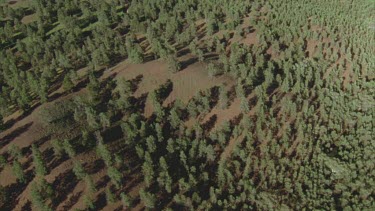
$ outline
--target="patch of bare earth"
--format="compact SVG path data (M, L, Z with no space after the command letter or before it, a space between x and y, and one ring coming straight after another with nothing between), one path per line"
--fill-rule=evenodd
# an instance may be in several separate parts
M138 86L138 88L135 93L135 97L139 97L146 94L151 90L154 90L168 81L166 80L171 80L173 84L173 90L164 102L164 107L178 99L186 103L201 90L205 90L215 86L232 83L232 79L228 77L224 76L213 78L209 77L203 63L196 63L189 65L184 69L176 73L169 72L167 65L164 61L156 60L157 61L152 61L142 64L133 64L123 63L120 65L116 66L112 72L116 73L116 78L134 79L139 76L142 76L142 80ZM147 98L145 108L145 116L148 117L153 113L153 106L149 99ZM185 57L186 61L192 58ZM183 58L179 60L185 59Z
M245 38L244 39L239 42L241 43L249 46L253 45L257 45L259 41L258 42L256 31L253 32L248 34L247 34Z
M35 14L31 14L31 15L24 16L21 21L23 24L28 24L36 20L36 16Z

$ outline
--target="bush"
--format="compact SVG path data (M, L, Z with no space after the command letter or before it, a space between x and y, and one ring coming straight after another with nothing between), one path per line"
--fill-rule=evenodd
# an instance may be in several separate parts
M38 117L43 126L48 130L48 132L58 131L60 130L67 129L66 127L70 125L74 125L74 120L73 116L74 112L74 104L72 100L62 100L64 101L54 102L50 104L46 104L38 113Z
M70 100L66 100L64 101L54 102L50 104L45 105L40 111L38 116L42 123L47 124L45 125L51 124L55 124L61 122L67 121L68 119L72 118L72 114L74 110L74 105L72 101Z

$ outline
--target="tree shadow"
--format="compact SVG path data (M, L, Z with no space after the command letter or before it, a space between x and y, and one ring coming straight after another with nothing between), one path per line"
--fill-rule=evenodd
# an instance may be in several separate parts
M243 118L243 114L242 113L236 116L231 120L230 121L231 125L239 125L241 121Z
M209 133L214 127L217 121L217 115L215 114L211 116L202 126L202 127L205 132L205 133L209 134Z
M68 205L66 205L62 208L65 210L71 210L72 207L78 202L80 198L83 194L83 192L81 191L77 193L76 193L72 196L67 204Z
M84 167L87 173L91 175L91 174L95 174L97 173L104 168L105 168L105 164L103 160L102 159L98 159L86 165L84 165Z
M30 205L32 205L30 201L27 201L22 207L22 211L32 211L32 206Z
M55 207L57 206L65 200L66 200L68 194L72 192L77 184L79 182L75 176L75 175L71 169L70 170L64 173L62 173L57 176L52 184L52 188L55 190L59 190L57 191L55 191L56 196L54 201L54 205Z
M35 141L34 144L39 147L51 139L51 135L46 135L48 136L45 136Z
M193 57L195 58L190 58L184 61L181 61L180 64L181 66L181 70L179 71L183 71L185 69L189 66L197 62L198 60L198 58Z
M31 165L32 167L33 161L33 160L30 156L26 162L22 164L22 168L24 169L28 169Z
M32 180L33 176L31 171L28 171L25 176L26 177L26 181L24 184L19 182L17 182L5 187L7 192L8 194L9 192L7 203L0 209L3 210L13 210L13 208L17 205L19 200L18 197L24 192L26 188L28 183Z
M157 206L156 210L163 210L169 203L173 201L173 197L178 193L178 189L179 190L177 185L173 185L175 186L173 187L171 193L167 193L165 190L159 191L158 192L158 199L160 199L157 204Z
M106 143L110 143L119 139L123 137L123 133L122 130L121 125L116 125L116 126L109 128L102 133L102 135Z
M131 90L133 93L138 89L139 85L142 81L144 77L143 74L140 74L134 78L128 81L131 83Z
M39 103L37 103L26 110L24 110L22 114L16 118L14 120L13 118L7 121L4 125L3 131L4 130L6 130L12 127L15 123L20 121L29 115L37 108L42 104L38 102Z
M217 53L209 53L208 51L208 54L204 55L204 60L217 60L219 57Z
M169 79L168 78L167 82L160 86L156 91L157 91L158 99L159 100L161 101L159 102L164 102L168 97L173 90L173 82Z
M145 56L143 60L142 64L145 63L155 60L155 55L154 54L150 54L150 55Z
M114 209L114 211L121 211L125 209L126 211L125 207L124 209L122 205L120 205L120 206Z
M51 162L47 162L47 168L51 170L55 169L57 167L62 163L68 160L70 160L69 159L68 155L64 153L60 156L55 156L53 151L52 149L48 149L47 152L43 152L47 154L43 156L46 161L50 161ZM52 150L52 154L51 152Z
M26 124L18 128L12 132L1 139L0 140L0 147L3 147L8 144L17 137L19 136L28 130L33 123L33 122Z
M107 203L106 201L105 192L101 192L98 196L96 201L94 203L95 210L101 210L105 207Z
M141 177L137 177L135 178L133 178L130 183L129 181L124 189L124 192L129 192L143 181Z
M96 187L97 189L101 189L106 187L110 180L110 179L109 177L105 175L106 176L104 176L97 182Z
M232 103L233 103L237 96L236 97L235 85L233 85L233 87L232 85L228 91L228 107L230 107Z
M217 104L219 100L219 87L217 86L215 86L211 88L210 91L210 109L214 108Z
M78 92L82 89L86 87L89 82L89 80L90 79L86 78L82 80L76 84L74 88L71 89L73 90L69 91L71 92L65 91L61 93L56 93L51 96L48 98L49 102L51 102L60 98L64 96L66 96L73 93Z
M134 112L144 113L145 109L145 106L148 95L148 93L145 93L143 94L139 97L135 99L133 99L134 101L132 102L134 110L136 111Z
M190 54L190 50L188 48L184 48L180 50L177 52L177 57L180 57L188 54L189 52Z

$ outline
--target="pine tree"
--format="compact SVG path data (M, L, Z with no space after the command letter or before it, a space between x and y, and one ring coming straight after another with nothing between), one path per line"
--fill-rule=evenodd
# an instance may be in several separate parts
M94 182L92 178L89 174L86 174L85 180L86 186L87 187L90 194L94 194L96 191L95 183Z
M88 209L91 210L95 210L95 207L92 197L91 197L88 195L84 195L83 198L83 202Z
M112 167L109 167L107 171L107 173L113 183L113 185L114 183L116 187L118 190L121 186L122 182L122 176L121 172L119 172L116 168Z
M116 200L115 195L110 188L111 187L107 187L105 192L106 194L106 198L107 204L113 204Z
M89 92L89 99L92 104L95 104L98 100L100 96L100 83L98 79L94 74L93 71L90 71L89 74L89 85L88 83L87 88Z
M7 162L6 158L2 155L0 153L0 168L4 168L7 164Z
M151 209L155 208L156 200L156 199L155 195L147 191L142 188L139 192L140 197L142 202L144 203L147 208Z
M11 156L15 159L21 159L23 156L21 151L19 147L13 144L11 144L8 150Z
M74 158L76 156L76 152L73 146L70 142L69 140L65 139L63 142L63 147L65 151L68 155L70 158Z
M180 125L182 122L182 121L179 116L178 111L176 108L174 108L170 110L170 114L169 118L172 128L177 129Z
M103 160L108 167L113 165L112 155L110 151L107 149L106 145L104 145L102 141L98 141L97 149L96 150L98 154Z
M175 73L179 71L181 68L181 67L176 55L171 55L167 57L167 60L168 68L171 73Z
M111 125L110 120L105 113L104 114L103 112L99 114L99 118L101 126L105 129L110 127Z
M146 151L145 154L145 160L142 166L142 171L144 175L144 179L146 184L146 186L150 186L153 180L154 176L154 174L153 163L150 155L149 152Z
M220 86L219 91L219 105L221 109L227 109L228 107L229 102L228 95L228 94L224 86Z
M44 77L43 76L40 80L39 85L38 94L42 103L43 103L47 102L48 96L48 91L49 85L48 80Z
M51 142L51 143L55 156L60 157L63 155L64 151L64 149L63 142L59 140L55 139L54 138Z
M223 73L223 71L218 68L220 67L217 67L214 63L210 63L207 65L207 69L209 77L212 78L219 75Z
M155 140L154 136L150 136L146 138L147 150L148 152L152 154L153 153L156 151L156 147Z
M157 180L159 183L160 187L164 187L168 193L171 193L172 182L172 178L170 176L168 172L168 166L166 161L164 157L161 157L159 160L159 165L161 169Z
M13 163L13 168L12 166L13 173L18 180L22 183L25 183L26 182L26 178L21 164L18 160L15 160Z
M75 175L77 178L77 179L81 180L85 178L87 175L87 174L84 169L82 165L79 161L74 161L73 166L73 171Z
M162 121L164 119L165 113L164 109L162 105L162 104L157 101L156 100L153 104L154 109L158 122Z
M89 107L86 107L85 110L87 121L88 125L93 129L95 129L99 128L99 124L97 119L98 117L97 113L96 112L93 108Z
M246 97L242 97L241 100L240 108L242 112L242 113L246 114L250 112L250 109L248 101Z
M31 194L31 200L34 207L39 208L37 209L43 211L48 210L52 210L45 205L43 197L39 190L38 186L36 182L33 182L31 185L30 196Z
M142 49L139 44L135 44L137 45L131 47L130 49L129 47L129 51L128 53L129 59L132 63L139 64L143 63L144 59L144 58L143 54Z
M74 88L74 84L71 79L69 75L67 75L69 74L65 75L63 82L63 89L67 92L72 92L70 91Z
M32 148L33 162L35 166L35 171L37 175L41 176L45 176L47 173L47 169L44 162L43 157L40 151L36 145L34 144L33 143Z
M124 207L127 208L132 208L133 203L133 199L129 195L125 193L121 193L120 195L121 199L122 202Z

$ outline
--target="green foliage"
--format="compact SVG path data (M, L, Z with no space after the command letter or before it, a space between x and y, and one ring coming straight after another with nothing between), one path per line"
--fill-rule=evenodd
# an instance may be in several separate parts
M219 89L219 105L221 109L227 109L228 107L229 102L228 93L225 88L224 86L220 86Z
M173 108L170 112L169 121L170 119L171 126L175 129L176 129L181 125L182 121L180 118L180 116L179 111L175 108Z
M103 160L107 166L112 166L113 164L113 160L111 152L109 151L102 141L99 141L98 145L97 146L97 150L96 148L97 153Z
M47 169L45 165L42 154L39 149L34 143L32 146L32 148L33 162L35 166L35 171L37 175L41 176L45 176L47 173Z
M15 159L22 159L23 156L20 148L17 146L13 144L10 145L8 150L10 155Z
M151 184L155 173L153 167L153 162L149 153L150 152L146 152L145 155L145 160L142 166L142 171L144 175L144 179L147 186L150 186Z
M213 63L209 63L207 66L207 69L209 77L213 78L213 77L223 74L224 71L221 70L219 66L218 66Z
M138 45L136 45L134 46L130 48L129 47L128 55L131 62L137 64L143 63L144 59L144 58L141 47Z
M94 194L96 191L95 183L94 182L91 176L87 174L86 175L84 179L85 179L86 186L88 189L90 194Z
M124 207L127 208L132 208L133 204L133 200L132 199L128 194L122 193L120 195L121 199L121 203L122 202Z
M47 130L48 132L55 133L62 130L63 129L70 125L73 125L73 117L74 105L73 101L69 100L61 100L63 101L58 101L47 104L38 112L38 117L40 121Z
M60 157L63 155L64 151L64 145L62 141L57 139L52 139L50 143L51 143L55 156Z
M18 160L15 160L12 167L13 173L19 182L20 181L21 183L25 183L26 181L26 177L21 164Z
M114 183L117 189L119 189L121 187L122 181L122 176L121 172L119 172L116 168L112 167L108 167L107 173L112 182Z
M68 155L70 158L74 158L76 156L76 152L73 145L71 144L69 140L65 139L63 142L63 146L64 150Z
M87 195L84 195L83 198L83 202L85 205L87 209L91 210L95 210L95 207L94 202L91 196Z
M2 155L0 155L0 168L4 168L7 164L7 162L6 158Z
M142 202L144 203L146 207L150 209L154 208L156 203L156 199L155 195L143 189L142 188L139 192L140 197Z
M50 184L47 183L45 179L41 179L38 181L36 181L31 184L30 194L31 196L31 201L34 207L42 211L46 211L53 210L47 204L47 200L50 199L52 199L53 194L53 190Z
M70 79L70 75L65 75L63 82L63 87L65 91L70 92L74 87L74 82L73 84L71 77Z
M168 171L168 166L164 157L161 157L159 161L159 165L161 168L159 175L157 179L158 182L161 187L165 187L165 190L169 193L171 193L172 183L172 179L169 174Z
M174 73L178 72L181 68L181 66L176 55L171 55L167 57L167 62L169 71L173 73Z
M115 200L115 196L114 194L110 188L111 187L107 187L105 192L106 194L106 200L108 204L112 204L115 203L116 199Z
M73 171L77 178L77 179L81 180L85 178L86 178L87 174L84 169L82 165L79 161L74 161L73 166Z

